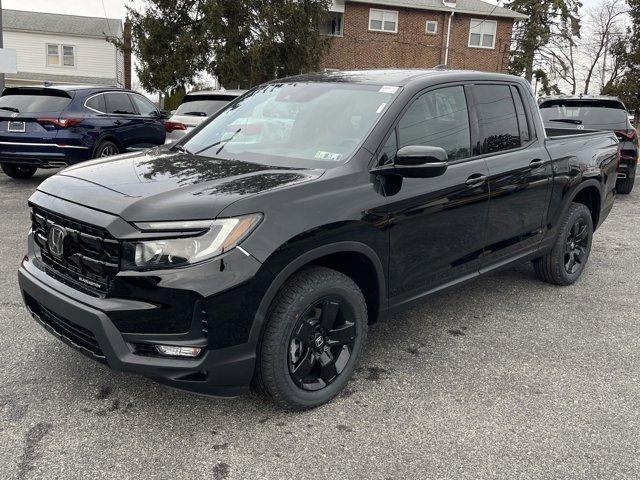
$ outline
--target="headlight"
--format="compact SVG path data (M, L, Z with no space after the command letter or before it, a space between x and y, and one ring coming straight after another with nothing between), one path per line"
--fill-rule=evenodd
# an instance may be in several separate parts
M241 217L204 221L159 222L135 223L143 232L164 232L164 236L168 236L172 232L182 234L193 231L193 235L181 238L166 238L125 242L123 246L123 269L159 269L189 265L207 260L217 256L235 247L247 237L255 228L262 218L262 214L254 214Z

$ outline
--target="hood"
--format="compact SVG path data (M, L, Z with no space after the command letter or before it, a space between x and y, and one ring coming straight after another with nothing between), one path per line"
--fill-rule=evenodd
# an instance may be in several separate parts
M299 169L239 161L210 158L159 148L144 152L117 156L88 162L68 168L41 183L37 190L82 205L119 216L128 221L186 220L209 219L215 218L230 204L244 197L261 194L279 188L313 180L321 176L324 170L310 169Z

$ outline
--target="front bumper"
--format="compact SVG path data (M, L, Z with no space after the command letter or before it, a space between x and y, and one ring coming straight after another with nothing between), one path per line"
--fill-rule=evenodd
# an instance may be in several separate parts
M136 353L126 334L120 332L105 312L94 308L66 295L48 284L56 280L46 283L29 271L29 265L22 264L18 273L20 286L26 306L37 321L58 338L90 358L106 364L113 369L140 374L170 386L202 394L225 396L236 396L248 391L255 364L255 344L247 343L219 349L208 349L197 359L178 359L141 355ZM117 300L113 300L114 308L118 308ZM157 342L162 343L162 336L158 336ZM106 298L101 302L110 302Z

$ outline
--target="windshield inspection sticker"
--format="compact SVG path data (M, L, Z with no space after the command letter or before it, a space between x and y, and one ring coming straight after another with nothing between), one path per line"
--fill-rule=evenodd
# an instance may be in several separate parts
M395 94L399 88L400 87L394 86L382 86L379 91L381 93L386 93Z
M317 151L315 155L315 159L322 160L335 161L339 161L341 160L343 156L342 154L323 151Z

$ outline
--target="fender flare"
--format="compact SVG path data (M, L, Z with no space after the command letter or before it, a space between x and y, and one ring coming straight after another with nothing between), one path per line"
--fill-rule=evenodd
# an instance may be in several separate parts
M569 199L566 203L562 210L562 215L558 218L564 218L571 204L578 194L582 191L589 187L595 187L598 191L600 198L600 203L598 206L597 217L599 220L601 213L603 197L602 190L602 186L601 182L593 178L590 178L580 183L572 192L569 196ZM594 224L594 231L599 226Z
M365 244L353 241L343 241L329 244L310 250L297 257L283 268L275 277L264 294L256 312L249 336L249 342L259 342L267 316L268 310L273 300L284 283L299 269L322 257L337 253L353 252L365 255L372 263L376 272L379 295L378 302L379 316L386 311L387 306L386 289L386 279L382 263L374 250Z

